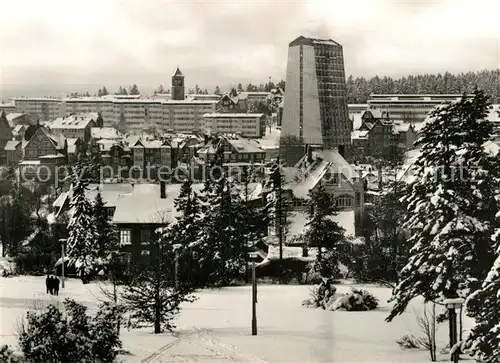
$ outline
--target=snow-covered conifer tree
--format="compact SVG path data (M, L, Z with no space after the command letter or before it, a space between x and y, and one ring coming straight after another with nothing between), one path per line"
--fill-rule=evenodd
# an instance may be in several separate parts
M86 276L93 273L98 261L98 246L99 234L96 227L96 221L92 205L85 196L85 192L89 184L89 179L88 170L84 163L80 163L73 171L72 198L70 202L71 217L68 226L68 235L66 251L70 264L74 264L80 274L83 282L86 283Z
M93 204L93 213L95 220L95 225L98 235L98 239L96 244L97 252L100 262L103 266L108 265L118 252L119 248L119 236L116 228L109 219L105 204L100 193L98 193Z
M498 172L496 159L486 151L485 146L492 133L492 125L486 118L489 102L483 92L476 90L472 99L464 97L457 101L439 106L431 112L416 143L422 150L415 164L416 178L410 185L403 199L407 206L406 227L413 233L408 242L411 246L409 261L400 273L399 282L393 292L393 299L396 303L387 321L391 320L397 315L402 313L412 298L421 295L428 300L436 301L448 297L465 297L480 286L493 262L493 246L490 238L498 224L494 217L498 209L495 199Z
M322 276L329 277L333 274L338 273L339 253L337 248L339 244L344 237L344 230L333 218L338 212L333 196L327 193L323 185L319 185L317 188L309 192L308 215L306 226L306 231L304 237L308 245L318 248L317 261ZM328 252L327 263L323 263L322 258L322 250L324 247ZM332 267L327 270L326 266Z

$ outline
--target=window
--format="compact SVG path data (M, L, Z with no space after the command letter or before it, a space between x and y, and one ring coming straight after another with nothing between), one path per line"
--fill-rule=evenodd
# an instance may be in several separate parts
M129 229L121 229L120 232L120 243L123 245L131 245L131 230Z
M141 244L149 244L151 236L150 231L149 229L142 229L141 232Z
M143 250L145 249L141 250L141 256L148 256L150 255L150 251L148 250Z
M345 196L340 196L335 199L336 205L338 207L352 207L353 205L353 197L351 196L343 195Z
M106 208L107 213L107 217L110 219L112 219L114 214L114 208L112 207L108 207L110 208Z
M129 253L121 253L119 257L120 262L124 264L129 264L131 261L131 254Z

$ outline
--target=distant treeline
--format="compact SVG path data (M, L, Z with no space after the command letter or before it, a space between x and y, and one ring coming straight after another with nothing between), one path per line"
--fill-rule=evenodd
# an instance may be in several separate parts
M369 98L370 93L385 94L458 94L465 92L472 92L475 86L483 90L486 94L490 96L493 103L500 103L500 69L494 70L485 70L477 72L473 72L454 74L447 72L443 74L427 74L404 77L398 79L394 79L390 77L380 77L376 76L368 79L361 77L353 78L351 75L347 80L347 99L348 103L366 103Z

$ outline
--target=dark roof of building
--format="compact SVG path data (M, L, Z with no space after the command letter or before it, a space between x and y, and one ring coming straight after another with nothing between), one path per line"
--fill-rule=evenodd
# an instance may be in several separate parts
M180 70L178 66L174 74L173 73L173 77L184 77L184 76Z
M337 46L341 46L340 44L331 39L310 38L310 37L299 36L299 37L294 40L290 43L289 42L289 47L300 45L305 45L324 44Z

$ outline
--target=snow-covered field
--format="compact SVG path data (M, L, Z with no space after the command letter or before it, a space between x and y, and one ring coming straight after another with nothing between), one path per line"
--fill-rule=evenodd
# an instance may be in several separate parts
M151 335L151 329L122 331L123 347L131 353L120 358L125 362L423 362L428 361L426 352L422 350L401 350L394 341L409 332L420 336L413 309L422 310L423 304L417 300L407 312L390 323L384 321L391 306L386 302L390 295L390 289L371 286L360 286L374 293L380 300L380 308L370 312L332 312L301 307L301 301L309 297L310 286L259 285L257 312L258 320L258 336L250 336L251 310L251 292L249 286L202 291L197 302L186 306L177 321L177 334ZM16 344L16 326L19 320L28 309L48 303L56 298L45 294L44 277L13 277L0 279L0 294L1 344ZM70 297L85 304L91 310L96 308L100 290L97 284L84 285L78 280L68 280L65 289L61 290L59 300ZM438 330L438 351L446 345L448 327L446 323ZM338 292L349 291L349 285L338 285ZM441 360L446 361L448 356L442 355Z

